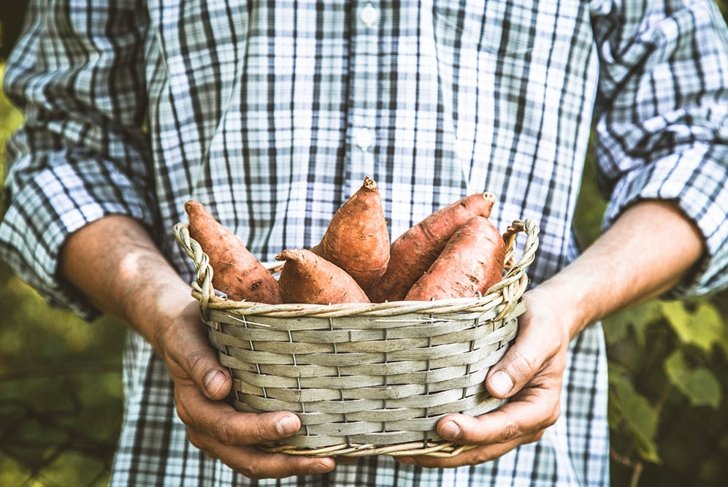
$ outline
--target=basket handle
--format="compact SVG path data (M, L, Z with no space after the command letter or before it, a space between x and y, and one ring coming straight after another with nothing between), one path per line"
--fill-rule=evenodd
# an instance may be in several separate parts
M514 220L504 233L503 237L506 243L506 262L507 270L504 278L511 276L519 270L525 271L534 261L539 242L539 236L540 229L533 221L527 219L523 220ZM523 253L518 261L514 265L515 242L517 234L521 232L526 232L526 241Z
M199 293L200 306L203 317L206 317L209 301L213 297L215 292L212 284L213 274L213 269L209 262L209 258L197 241L191 238L188 224L182 223L176 223L173 228L173 232L177 241L185 252L193 261L195 269L195 279L191 284L193 291Z
M528 281L526 270L534 261L539 242L539 236L540 229L533 221L527 219L523 220L514 220L503 235L506 245L506 259L507 269L502 279L487 290L485 295L497 292L512 285L516 281L521 281L520 286L527 287ZM516 235L521 232L526 232L526 240L523 252L518 261L513 264L514 256ZM499 319L509 313L516 303L512 302L504 308L496 319Z

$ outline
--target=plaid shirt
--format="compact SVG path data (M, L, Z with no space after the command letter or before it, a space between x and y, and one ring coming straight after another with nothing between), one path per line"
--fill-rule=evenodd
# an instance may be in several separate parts
M6 180L9 207L0 228L0 255L53 302L92 317L95 310L56 277L58 250L69 233L106 214L126 214L144 223L186 280L192 277L189 260L181 254L168 230L183 218L183 202L191 197L203 202L265 261L283 247L307 247L318 241L330 216L367 174L379 182L393 237L434 210L466 194L489 189L500 197L493 217L501 229L514 218L534 218L542 228L542 243L530 274L535 284L550 277L578 254L571 224L592 123L596 124L599 181L609 199L606 226L627 206L642 199L673 199L704 234L707 256L699 272L676 292L698 294L725 284L728 276L728 36L716 7L707 0L618 1L458 0L270 0L266 1L34 0L26 31L9 62L5 90L26 111L26 125L9 142L10 165ZM594 324L572 341L559 419L537 443L522 446L493 462L450 470L424 469L397 464L387 457L366 458L328 475L255 482L261 485L604 485L608 483L607 371L602 329ZM171 385L162 362L139 336L132 334L125 353L125 416L112 479L112 485L250 485L250 481L192 447L175 413Z

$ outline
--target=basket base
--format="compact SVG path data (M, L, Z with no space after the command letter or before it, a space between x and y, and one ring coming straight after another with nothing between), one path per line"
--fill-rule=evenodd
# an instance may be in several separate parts
M430 441L425 444L421 442L414 442L383 446L360 444L344 444L315 449L303 449L288 445L262 445L258 448L269 453L282 453L297 456L322 457L356 457L380 455L397 456L427 456L445 458L453 457L476 447L478 445L460 445L449 442L434 442Z

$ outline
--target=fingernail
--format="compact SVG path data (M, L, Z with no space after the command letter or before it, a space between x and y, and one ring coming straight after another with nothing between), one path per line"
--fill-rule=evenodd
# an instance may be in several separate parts
M213 396L224 386L225 382L225 375L219 370L213 370L207 374L204 381L204 385L207 392L209 396Z
M297 418L287 415L280 419L277 423L276 427L279 434L286 436L292 434L298 430L299 426Z
M497 371L491 378L491 388L497 393L501 395L506 395L510 392L513 387L513 382L509 375L502 371Z
M462 434L460 427L456 423L452 421L447 421L440 429L440 433L443 438L453 440L459 440Z

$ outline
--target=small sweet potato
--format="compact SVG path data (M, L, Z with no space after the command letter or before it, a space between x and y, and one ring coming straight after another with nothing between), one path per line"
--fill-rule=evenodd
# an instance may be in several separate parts
M369 302L365 293L350 275L334 264L310 251L303 249L287 249L276 255L276 260L285 261L279 280L283 303L334 304L338 303Z
M467 196L435 212L408 230L393 242L390 251L390 261L385 273L367 292L372 302L395 301L404 299L408 291L433 263L454 233L471 218L479 215L486 218L490 216L496 197L491 193L486 192Z
M405 300L422 301L474 296L479 293L484 293L502 278L506 247L503 238L491 221L481 216L476 216L467 221L450 239L441 253L427 271L412 287L406 295Z
M188 216L190 236L199 243L203 250L207 255L213 271L213 285L216 289L225 293L230 300L244 300L272 304L281 304L280 290L277 282L270 273L248 250L241 240L233 233L217 221L200 202L191 200L185 203L185 210Z
M362 186L335 213L320 243L310 250L316 254L333 263L351 275L361 288L365 289L377 280L385 271L389 261L390 251L389 235L378 189L375 181L366 176Z

